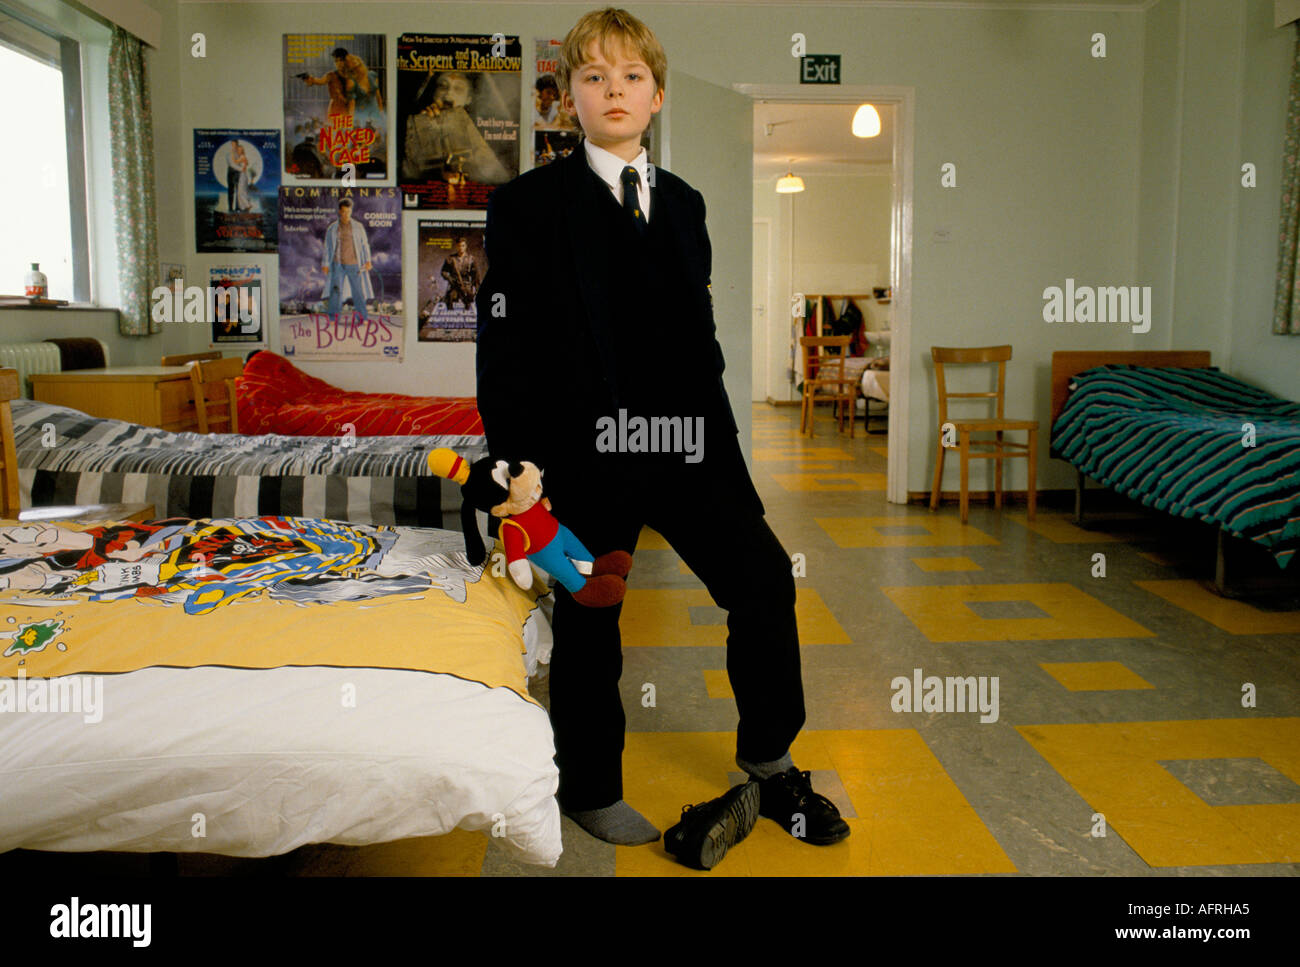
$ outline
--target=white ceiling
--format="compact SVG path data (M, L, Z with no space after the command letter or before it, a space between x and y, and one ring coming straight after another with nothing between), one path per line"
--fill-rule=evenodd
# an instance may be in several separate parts
M894 107L888 104L876 106L881 119L881 133L874 138L862 139L851 134L851 123L858 106L854 103L808 104L755 100L754 105L754 178L759 180L781 176L792 166L795 174L821 173L828 174L862 173L871 170L887 170L892 163L894 135ZM766 132L767 123L775 123L770 136ZM808 96L816 97L815 88Z

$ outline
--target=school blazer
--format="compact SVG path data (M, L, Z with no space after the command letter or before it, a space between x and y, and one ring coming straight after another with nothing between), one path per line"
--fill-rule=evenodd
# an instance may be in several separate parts
M620 288L619 252L600 232L597 204L608 204L614 198L590 168L581 142L568 156L527 172L495 190L489 199L485 237L488 269L476 298L478 406L493 455L544 463L548 460L589 460L594 452L596 415L617 416L619 387L608 326L599 323L618 319L626 301L638 296ZM690 275L687 287L692 295L680 310L689 314L685 352L704 354L716 372L716 411L724 415L731 435L738 431L722 380L724 360L716 335L711 296L711 248L705 225L705 203L701 194L672 173L656 167L650 211L651 220L664 219Z

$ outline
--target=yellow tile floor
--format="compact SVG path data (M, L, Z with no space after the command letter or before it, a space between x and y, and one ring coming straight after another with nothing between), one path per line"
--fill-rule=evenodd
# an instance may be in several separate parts
M893 505L883 499L887 451L884 438L840 435L822 418L815 441L798 435L798 408L755 407L753 474L777 537L807 559L806 576L796 577L807 722L791 753L842 810L853 834L834 847L809 846L766 818L710 875L683 868L659 844L618 848L599 843L565 819L565 854L554 872L521 866L484 833L465 833L363 847L311 846L289 856L288 871L300 875L471 875L770 876L1046 874L1300 874L1300 615L1219 598L1178 570L1177 547L1133 546L1126 528L1077 529L1062 510L1044 506L1032 525L1022 509L972 505L970 524L961 526L955 506ZM736 780L734 695L726 671L726 618L660 535L643 529L621 619L629 727L624 758L625 799L664 830L677 821L682 807L718 796ZM891 679L917 668L927 674L999 680L1001 713L991 724L963 712L891 712ZM184 856L182 873L257 872L266 861ZM643 679L663 682L654 714L639 715L632 696ZM1089 560L1099 550L1108 556L1108 578L1090 578ZM1095 836L1096 816L1104 817L1105 837Z

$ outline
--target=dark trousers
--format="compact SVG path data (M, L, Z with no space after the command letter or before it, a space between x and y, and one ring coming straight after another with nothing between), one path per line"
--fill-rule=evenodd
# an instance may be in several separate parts
M549 492L558 518L597 556L617 549L633 552L643 524L657 530L701 580L718 606L728 611L727 669L739 712L737 753L748 762L777 760L785 754L805 721L791 560L757 507L734 499L736 474L748 474L737 447L727 459L712 461L710 471L660 461L653 470L586 475L586 481ZM549 682L552 721L560 776L558 800L567 811L601 808L622 799L622 756L626 721L619 688L623 660L618 622L622 607L589 608L576 604L566 590L557 586L553 620L554 642Z

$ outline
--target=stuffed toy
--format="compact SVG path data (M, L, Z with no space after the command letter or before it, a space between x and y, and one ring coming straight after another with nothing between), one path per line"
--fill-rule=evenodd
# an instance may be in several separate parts
M485 562L486 554L474 511L482 510L501 520L500 536L505 548L509 573L520 589L529 589L533 582L530 560L569 591L577 603L591 607L608 607L622 602L626 588L624 579L631 567L631 555L622 549L594 558L573 533L552 515L550 500L542 496L541 478L544 472L530 461L513 462L488 456L470 464L450 449L438 448L429 454L428 463L434 474L460 484L462 493L461 515L468 560L475 567Z

